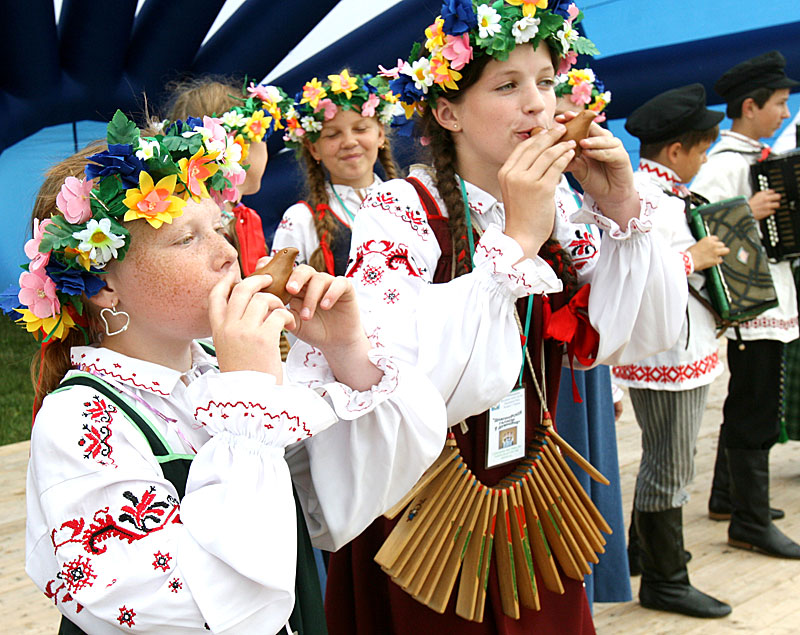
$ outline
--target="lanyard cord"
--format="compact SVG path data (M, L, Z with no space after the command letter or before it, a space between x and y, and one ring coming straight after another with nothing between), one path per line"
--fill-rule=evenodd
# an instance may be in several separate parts
M350 226L352 226L354 219L354 215L348 208L343 201L339 194L334 187L333 183L331 183L331 188L337 200L343 209L348 218Z
M519 332L523 339L522 348L523 360L519 376L519 385L521 387L526 360L530 370L534 386L539 397L540 403L543 409L547 408L543 390L536 377L527 344L532 313L533 302L532 298L528 296L525 325L523 327L515 302L514 313ZM464 206L472 269L474 267L474 244L470 208L464 180L459 176L461 191ZM544 366L544 354L543 347L541 347L541 371L542 385L545 381ZM475 224L474 230L480 238L483 234L483 230Z

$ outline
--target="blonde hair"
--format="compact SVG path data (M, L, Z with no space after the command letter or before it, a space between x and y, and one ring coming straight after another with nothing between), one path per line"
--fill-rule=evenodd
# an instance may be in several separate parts
M235 96L241 94L241 85L230 78L207 76L172 82L165 88L171 95L167 102L166 111L166 118L172 121L183 120L190 116L196 117L220 115L227 111L234 106L241 103Z
M311 208L317 235L321 245L310 255L308 264L318 271L326 272L322 243L332 244L340 232L340 227L331 213L325 213L324 206L328 206L329 202L326 187L327 178L324 167L313 157L307 145L301 146L300 155L305 164L306 200ZM378 152L378 161L382 166L388 180L400 177L400 172L393 158L389 136L387 133L383 144Z

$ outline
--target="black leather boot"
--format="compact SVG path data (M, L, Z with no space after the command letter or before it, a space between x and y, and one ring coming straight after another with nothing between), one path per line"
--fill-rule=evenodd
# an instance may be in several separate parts
M628 544L627 551L629 562L629 572L631 577L635 577L641 575L640 553L638 536L636 531L635 520L635 507L632 511L628 535ZM688 550L684 550L685 564L692 560L692 554Z
M635 510L634 514L637 532L639 539L642 576L639 597L641 605L646 608L705 618L723 617L731 613L730 606L696 589L690 584L685 562L682 526L682 508L676 508L658 512L643 512Z
M726 454L720 438L718 444L711 490L708 506L708 515L711 520L720 521L729 521L731 517L731 505L729 491L729 474ZM779 520L785 517L784 510L770 507L770 515L772 520Z
M728 530L728 543L734 547L762 552L777 557L791 559L800 559L800 546L780 531L771 520L769 510L769 450L744 450L727 448L727 454L730 478L730 495L733 512Z

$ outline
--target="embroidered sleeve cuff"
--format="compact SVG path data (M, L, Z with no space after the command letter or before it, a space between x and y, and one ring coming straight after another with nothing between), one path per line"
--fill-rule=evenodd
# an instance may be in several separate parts
M521 247L514 239L506 235L495 225L489 225L475 248L475 269L487 271L512 296L517 298L540 293L556 293L562 290L562 283L550 266L542 259L538 257L534 259L525 258Z
M595 201L589 194L585 195L582 207L571 216L570 221L574 223L593 223L615 240L625 240L636 234L643 234L649 232L652 227L652 216L657 208L659 200L662 195L660 190L653 186L643 186L637 182L636 186L639 194L640 206L639 216L631 219L624 230L613 220L604 215Z
M203 376L194 381L189 388L190 398L195 405L194 417L198 425L204 426L212 436L225 431L235 435L252 438L268 446L283 447L309 437L327 428L338 419L327 403L314 392L300 386L288 385L278 386L273 376L252 371L241 371Z
M689 252L680 252L681 257L683 261L686 276L688 276L695 272L695 267L693 259Z

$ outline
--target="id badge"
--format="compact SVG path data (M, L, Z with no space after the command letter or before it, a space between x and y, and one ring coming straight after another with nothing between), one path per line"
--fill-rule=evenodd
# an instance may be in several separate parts
M485 465L488 469L523 458L525 454L525 388L517 388L489 410L487 433L487 448Z

